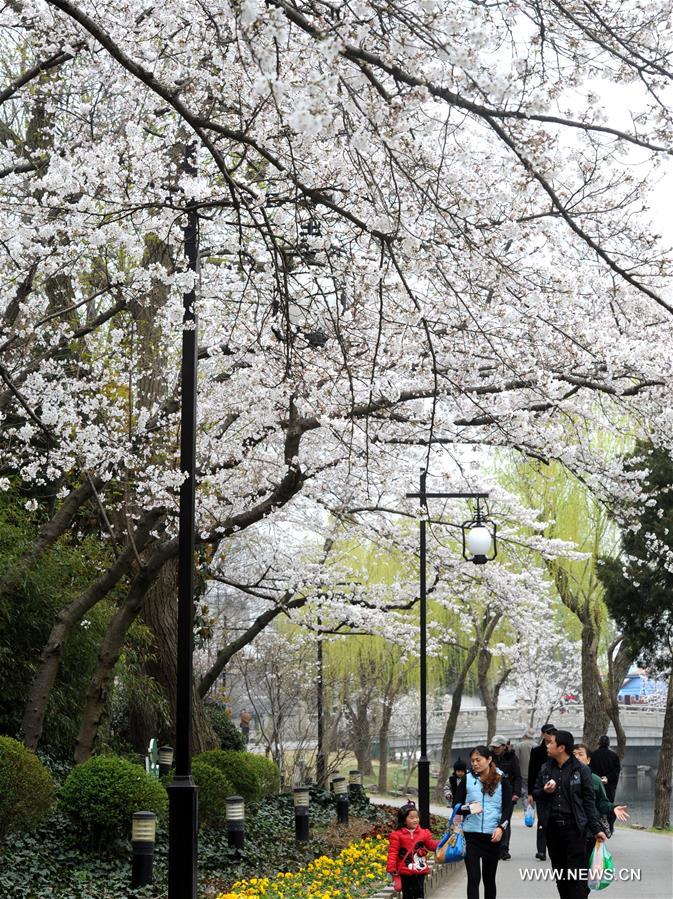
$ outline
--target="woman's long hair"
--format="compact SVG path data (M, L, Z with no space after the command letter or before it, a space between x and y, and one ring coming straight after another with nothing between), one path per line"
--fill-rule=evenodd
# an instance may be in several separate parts
M485 792L492 796L501 780L501 776L498 772L493 758L493 754L488 746L480 745L473 748L470 753L470 758L476 753L489 760L489 767L485 775L479 777L484 787Z

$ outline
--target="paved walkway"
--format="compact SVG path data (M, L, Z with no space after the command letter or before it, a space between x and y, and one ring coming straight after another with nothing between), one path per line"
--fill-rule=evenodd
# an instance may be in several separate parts
M641 873L640 880L614 882L607 890L589 894L610 899L673 899L673 836L618 827L608 844L617 869L639 869ZM499 862L497 877L497 899L555 899L559 896L554 882L532 882L523 880L520 873L521 868L549 868L549 862L542 862L535 859L535 831L523 825L523 816L517 813L514 817L510 848L512 859ZM433 893L432 899L466 899L466 879L464 866L460 864L460 869L448 882Z

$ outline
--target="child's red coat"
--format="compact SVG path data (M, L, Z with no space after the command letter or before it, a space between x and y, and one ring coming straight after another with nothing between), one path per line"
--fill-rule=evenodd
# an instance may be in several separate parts
M407 867L413 863L414 852L420 855L427 855L427 850L434 851L439 841L434 839L429 830L422 828L418 825L412 833L406 828L401 828L393 831L390 836L387 866L387 873L397 873L401 875L422 874L429 874L429 866L422 871Z

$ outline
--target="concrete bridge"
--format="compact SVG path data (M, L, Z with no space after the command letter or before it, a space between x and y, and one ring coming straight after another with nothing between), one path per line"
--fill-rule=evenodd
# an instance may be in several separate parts
M622 723L626 736L626 752L623 764L626 768L648 767L656 768L660 751L664 712L647 707L622 706L620 710ZM485 708L466 708L460 712L452 746L452 756L454 760L485 740L487 729ZM498 710L497 733L515 741L520 740L528 726L530 712L520 707L503 707ZM551 722L556 726L570 731L579 742L583 730L584 710L582 704L572 704L551 716ZM444 729L448 712L437 709L431 712L428 722L428 754L432 760L439 760ZM403 739L392 738L390 742L390 750L399 756L411 755L418 746L411 746L409 738ZM611 738L612 747L616 748L616 737L612 723L606 731ZM534 726L537 732L543 722L539 721Z

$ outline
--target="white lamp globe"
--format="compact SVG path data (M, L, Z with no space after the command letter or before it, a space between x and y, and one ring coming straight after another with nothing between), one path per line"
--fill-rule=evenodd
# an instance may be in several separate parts
M467 533L465 539L465 543L469 553L475 556L485 556L490 552L492 543L492 534L488 528L482 525L471 528Z

